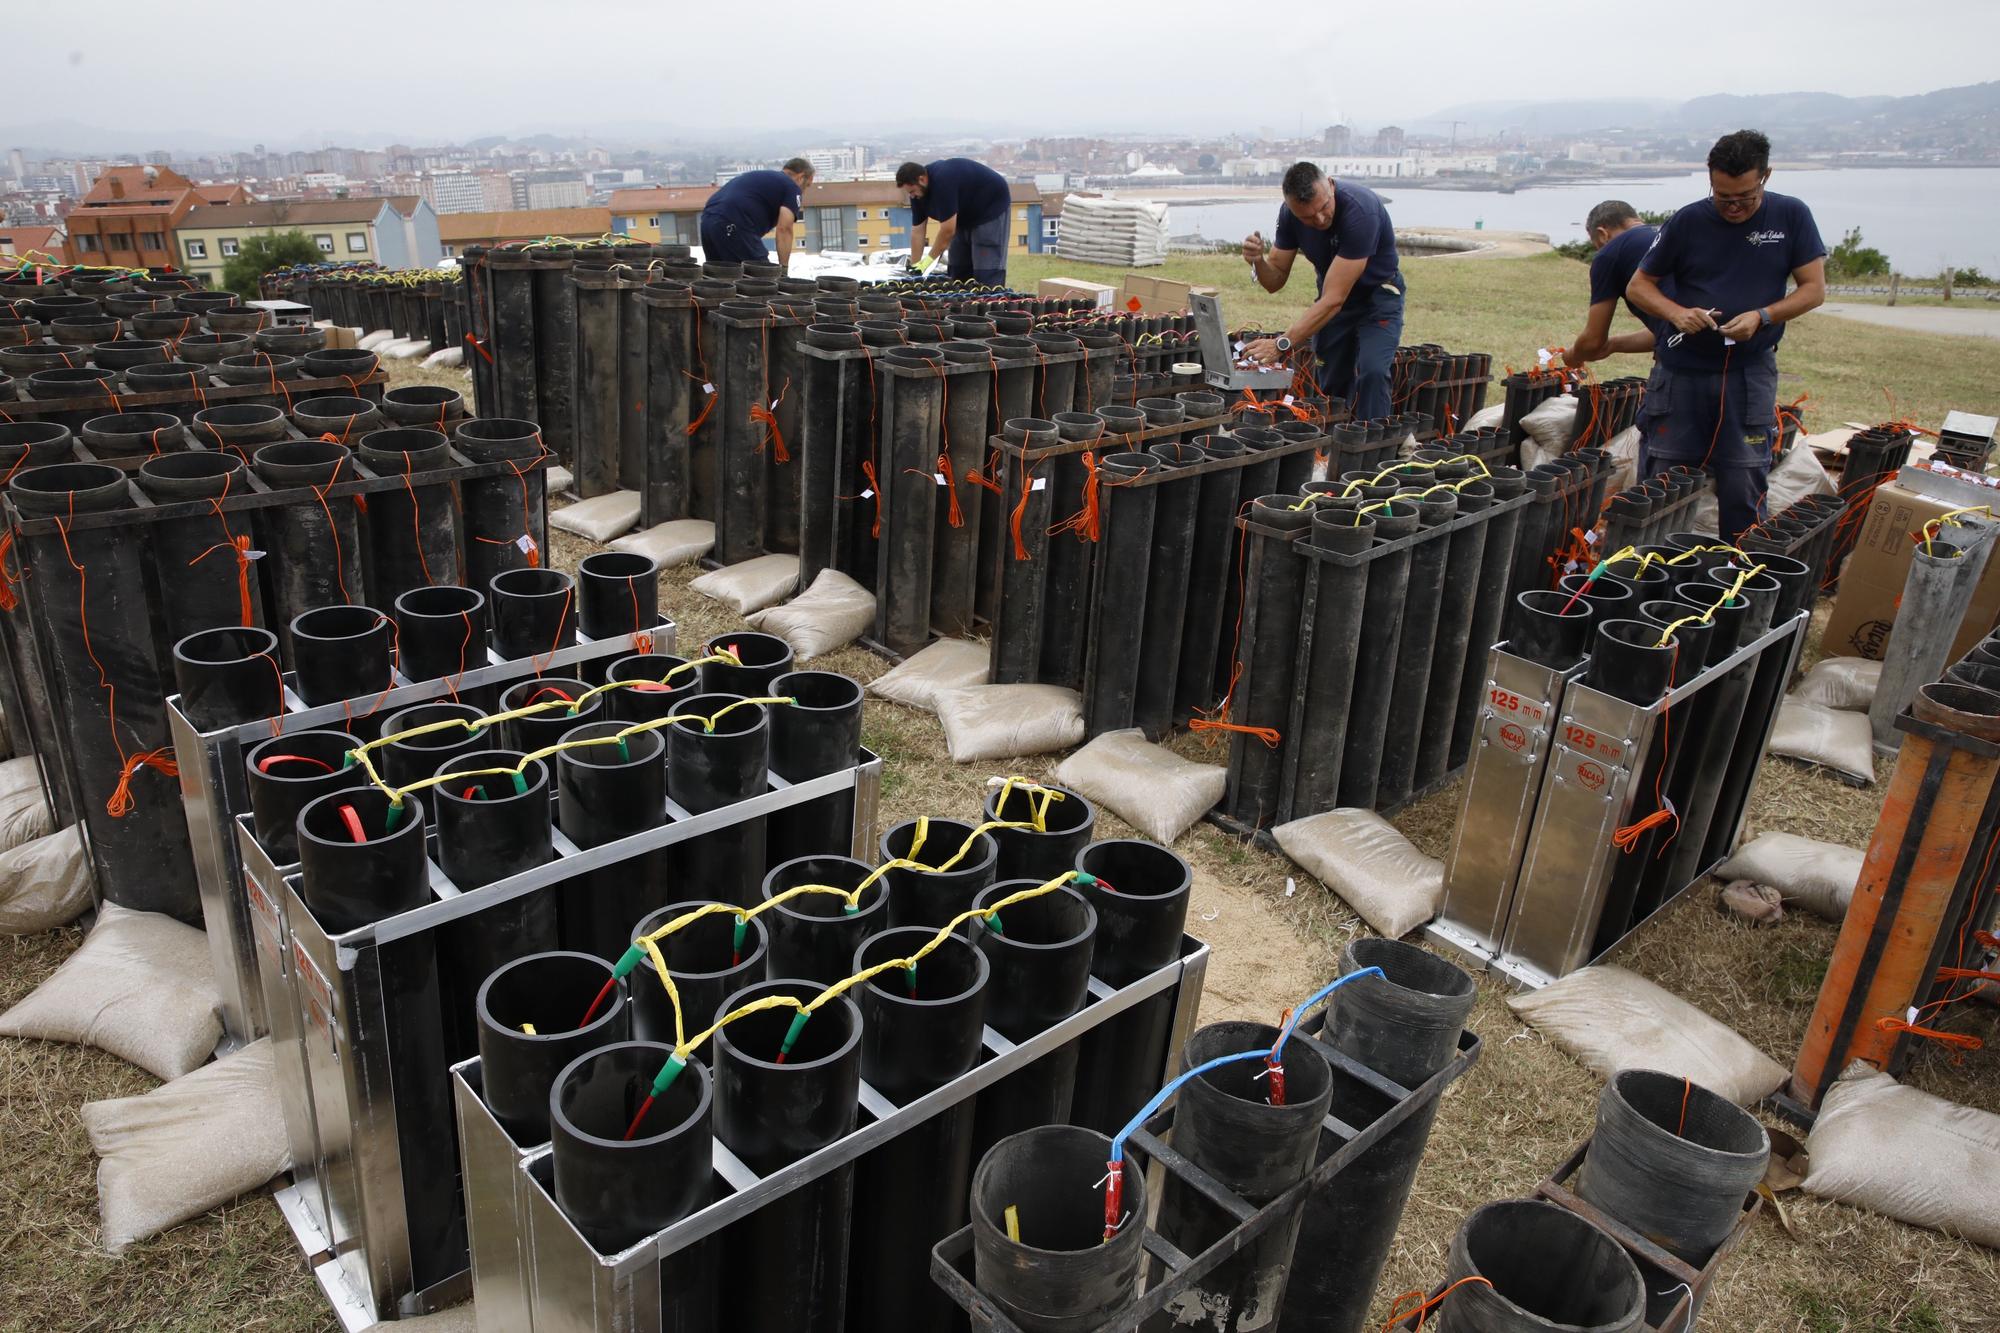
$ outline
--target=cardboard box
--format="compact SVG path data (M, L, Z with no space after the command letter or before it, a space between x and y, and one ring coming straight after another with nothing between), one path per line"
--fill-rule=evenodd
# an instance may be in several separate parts
M357 340L355 331L349 327L331 323L324 323L316 326L324 329L326 336L325 348L329 350L343 350L355 348Z
M1842 570L1840 587L1822 639L1826 654L1882 659L1890 637L1915 547L1911 537L1925 522L1961 506L1950 501L1917 494L1890 481L1875 492L1856 545ZM1956 661L1992 628L2000 614L2000 553L1989 559L1949 654Z
M1118 296L1117 307L1123 311L1153 315L1177 314L1187 311L1190 292L1214 296L1218 290L1212 287L1197 286L1177 280L1127 272Z
M1082 299L1102 308L1110 308L1117 294L1117 289L1109 285L1064 277L1042 279L1038 284L1037 296L1046 299Z

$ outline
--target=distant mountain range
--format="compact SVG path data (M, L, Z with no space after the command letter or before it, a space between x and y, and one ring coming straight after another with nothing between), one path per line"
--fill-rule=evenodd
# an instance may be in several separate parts
M1460 133L1491 134L1515 132L1530 136L1587 135L1622 130L1702 138L1754 126L1774 136L1807 139L1817 146L1878 143L1891 138L1912 149L1973 145L2000 146L2000 80L1902 97L1874 96L1853 97L1823 92L1707 96L1683 102L1657 99L1602 99L1567 101L1491 101L1461 104L1441 109L1419 124L1461 121Z

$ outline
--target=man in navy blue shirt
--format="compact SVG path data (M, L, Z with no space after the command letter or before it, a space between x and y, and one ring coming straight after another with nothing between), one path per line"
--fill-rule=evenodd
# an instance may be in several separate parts
M982 285L1005 287L1012 191L1004 176L969 158L946 158L925 165L907 160L898 168L894 182L911 203L911 267L924 268L941 256L947 257L947 276L953 279L973 278ZM938 223L938 235L926 246L928 222Z
M712 261L765 262L770 258L761 237L776 230L776 262L785 269L794 245L795 227L802 214L802 190L811 184L816 171L805 158L793 158L779 170L755 170L736 175L712 194L700 218L700 237L705 258Z
M1825 299L1824 257L1827 253L1810 210L1801 200L1765 190L1769 175L1769 141L1763 134L1745 129L1719 138L1708 156L1710 197L1679 209L1660 230L1630 281L1626 295L1640 311L1661 321L1656 363L1639 417L1642 477L1678 463L1705 466L1716 481L1720 535L1731 543L1762 516L1775 422L1777 387L1776 349L1787 322L1819 306Z
M1643 255L1651 246L1658 228L1644 223L1630 204L1620 200L1606 200L1592 209L1586 220L1586 232L1597 251L1589 267L1590 299L1585 326L1564 352L1564 361L1571 369L1616 353L1651 353L1655 345L1655 322L1627 301L1628 309L1640 321L1641 329L1614 335L1609 331L1617 308Z
M1243 254L1261 285L1273 294L1285 286L1297 255L1303 251L1316 272L1317 300L1278 338L1253 341L1244 354L1258 362L1275 363L1309 337L1320 362L1320 387L1329 397L1348 400L1354 419L1384 418L1391 410L1391 365L1402 331L1405 286L1400 272L1393 228L1382 199L1367 187L1329 179L1315 163L1300 161L1287 170L1283 183L1284 198L1271 246L1257 232L1243 242Z

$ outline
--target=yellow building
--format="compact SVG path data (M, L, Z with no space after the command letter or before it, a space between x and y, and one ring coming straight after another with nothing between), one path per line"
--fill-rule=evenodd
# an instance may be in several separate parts
M610 196L611 230L637 243L699 245L699 216L717 187L709 186L686 187L653 187L616 190Z
M178 265L207 287L219 287L223 268L250 237L300 231L312 239L328 262L375 262L389 268L430 267L442 257L436 213L417 195L316 201L284 200L261 203L202 205L190 210L173 232Z

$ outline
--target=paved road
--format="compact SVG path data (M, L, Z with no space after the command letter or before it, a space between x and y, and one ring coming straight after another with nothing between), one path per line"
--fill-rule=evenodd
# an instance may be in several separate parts
M1980 309L1949 309L1934 307L1890 307L1877 305L1828 302L1817 312L1895 328L1924 332L2000 339L2000 310Z

